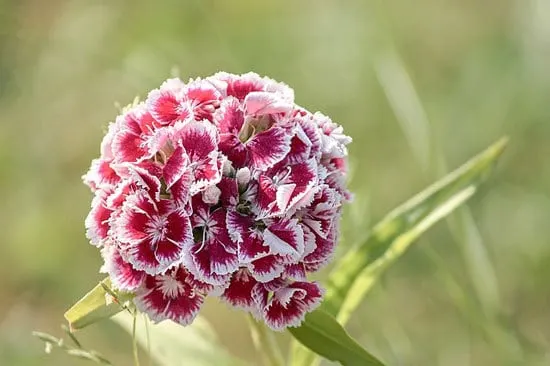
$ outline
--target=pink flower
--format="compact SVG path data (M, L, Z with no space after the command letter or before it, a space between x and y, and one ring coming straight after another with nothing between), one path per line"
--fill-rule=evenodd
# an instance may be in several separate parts
M342 128L320 113L312 113L294 104L294 93L288 86L253 73L241 75L219 73L206 78L190 80L187 84L178 79L170 79L148 94L147 101L129 106L111 125L101 145L100 154L83 179L94 193L91 210L85 221L86 234L92 244L100 248L104 263L101 270L109 275L115 288L135 294L134 301L138 309L155 321L168 319L184 325L191 323L207 296L220 296L228 305L249 312L275 330L299 325L306 313L312 311L322 300L323 291L317 283L308 281L308 276L330 262L337 243L342 204L351 199L345 180L347 172L347 146L351 141Z
M191 219L195 235L194 242L186 247L187 256L185 260L193 262L188 267L196 277L207 283L215 285L219 285L226 281L226 276L236 271L239 267L239 263L237 255L237 245L230 239L226 222L226 211L222 208L213 208L204 202L201 196L197 195L193 200L193 213Z
M198 313L203 303L208 287L195 280L190 273L180 266L165 273L154 276L147 276L142 286L137 289L134 301L137 309L147 314L151 320L158 322L169 319L182 325L187 325L191 323Z
M139 191L127 197L122 207L122 211L113 224L113 229L122 249L122 254L135 269L144 271L150 274L158 274L181 262L185 253L183 247L192 242L192 235L189 217L173 206L171 201L162 199L157 202L147 194Z
M272 296L260 295L260 301L261 313L267 325L274 330L282 330L289 326L299 326L305 316L306 313L310 312L319 306L324 292L316 282L294 282L273 291Z

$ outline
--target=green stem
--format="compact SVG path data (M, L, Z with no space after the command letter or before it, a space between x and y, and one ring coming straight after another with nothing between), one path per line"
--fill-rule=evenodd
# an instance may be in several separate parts
M151 366L152 361L151 352L150 334L149 329L149 320L146 314L144 312L143 317L145 325L146 338L147 342L147 354L148 358L147 363L148 366Z
M136 335L137 317L137 310L135 310L133 316L132 337L133 359L134 357L134 366L140 366L139 359L139 352L138 348Z
M258 352L264 358L264 364L271 366L284 366L285 364L284 359L281 353L278 345L273 335L264 325L259 323L251 316L248 316L252 340Z

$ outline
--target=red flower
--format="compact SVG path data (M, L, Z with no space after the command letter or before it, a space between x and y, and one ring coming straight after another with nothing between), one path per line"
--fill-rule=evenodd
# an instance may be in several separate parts
M149 318L154 321L158 322L169 319L182 325L187 325L191 323L198 313L204 301L207 287L201 284L193 278L191 274L182 267L178 267L167 272L167 273L154 276L147 276L142 286L137 289L134 302L138 310L148 314Z
M149 195L139 191L127 197L122 208L122 212L113 225L113 229L123 251L122 254L135 269L142 270L150 274L158 274L175 265L181 263L185 254L183 248L192 241L192 235L189 217L174 207L171 201L165 200L155 201Z
M275 330L283 330L289 326L299 326L307 313L312 311L319 306L324 292L316 282L293 282L272 292L272 296L269 297L265 295L261 297L260 305L264 321L269 327Z
M83 179L95 194L90 212L85 221L87 238L100 249L104 262L102 270L109 275L115 288L135 294L135 306L156 321L170 319L181 324L189 324L197 314L206 296L221 296L229 305L248 311L275 330L298 325L306 313L313 310L322 300L322 290L316 283L308 282L308 276L330 261L337 242L342 203L352 198L345 184L347 147L351 140L338 125L320 113L313 114L294 104L294 93L288 86L252 73L241 75L219 73L208 78L192 80L185 85L180 79L169 79L157 89L150 92L145 102L131 104L111 125L101 145L101 156L93 161L90 169Z

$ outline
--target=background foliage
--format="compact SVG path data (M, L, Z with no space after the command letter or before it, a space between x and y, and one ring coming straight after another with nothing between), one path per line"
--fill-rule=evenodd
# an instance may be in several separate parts
M550 3L545 0L466 0L288 1L269 2L196 0L179 1L0 0L0 234L0 364L17 366L79 364L63 355L44 356L40 342L30 338L31 329L57 330L65 309L102 278L97 272L101 260L96 249L87 245L82 224L92 198L79 179L97 154L104 128L117 112L113 100L124 104L158 85L176 66L183 79L222 70L238 73L253 70L290 84L296 90L297 102L311 110L321 110L343 125L354 140L351 151L353 169L352 188L357 194L355 203L347 209L340 252L356 240L363 239L367 226L442 174L507 133L512 141L496 175L470 203L471 212L462 212L421 239L378 283L347 327L353 336L390 365L501 365L505 359L523 359L526 365L550 343L550 286L550 235L547 228L550 217L550 165L545 162L550 153ZM233 353L255 362L244 316L211 301L204 312L220 334L220 339ZM130 341L116 325L106 322L85 330L81 339L119 364L131 363Z

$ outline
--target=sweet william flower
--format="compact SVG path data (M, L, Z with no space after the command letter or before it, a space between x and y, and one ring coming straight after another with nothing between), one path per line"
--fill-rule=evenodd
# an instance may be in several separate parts
M135 294L133 300L137 308L155 321L170 320L186 326L193 321L206 297L219 297L230 306L248 312L276 330L299 325L306 314L316 308L322 300L323 291L320 285L308 280L308 276L329 262L337 243L342 204L352 198L345 184L347 147L351 141L340 126L321 113L312 113L294 103L294 91L286 85L253 73L241 75L219 73L209 77L185 82L171 78L149 93L145 101L128 106L111 124L101 146L101 155L93 161L89 171L83 178L94 194L91 210L85 222L88 239L100 249L104 264L101 270L109 275L115 288Z

